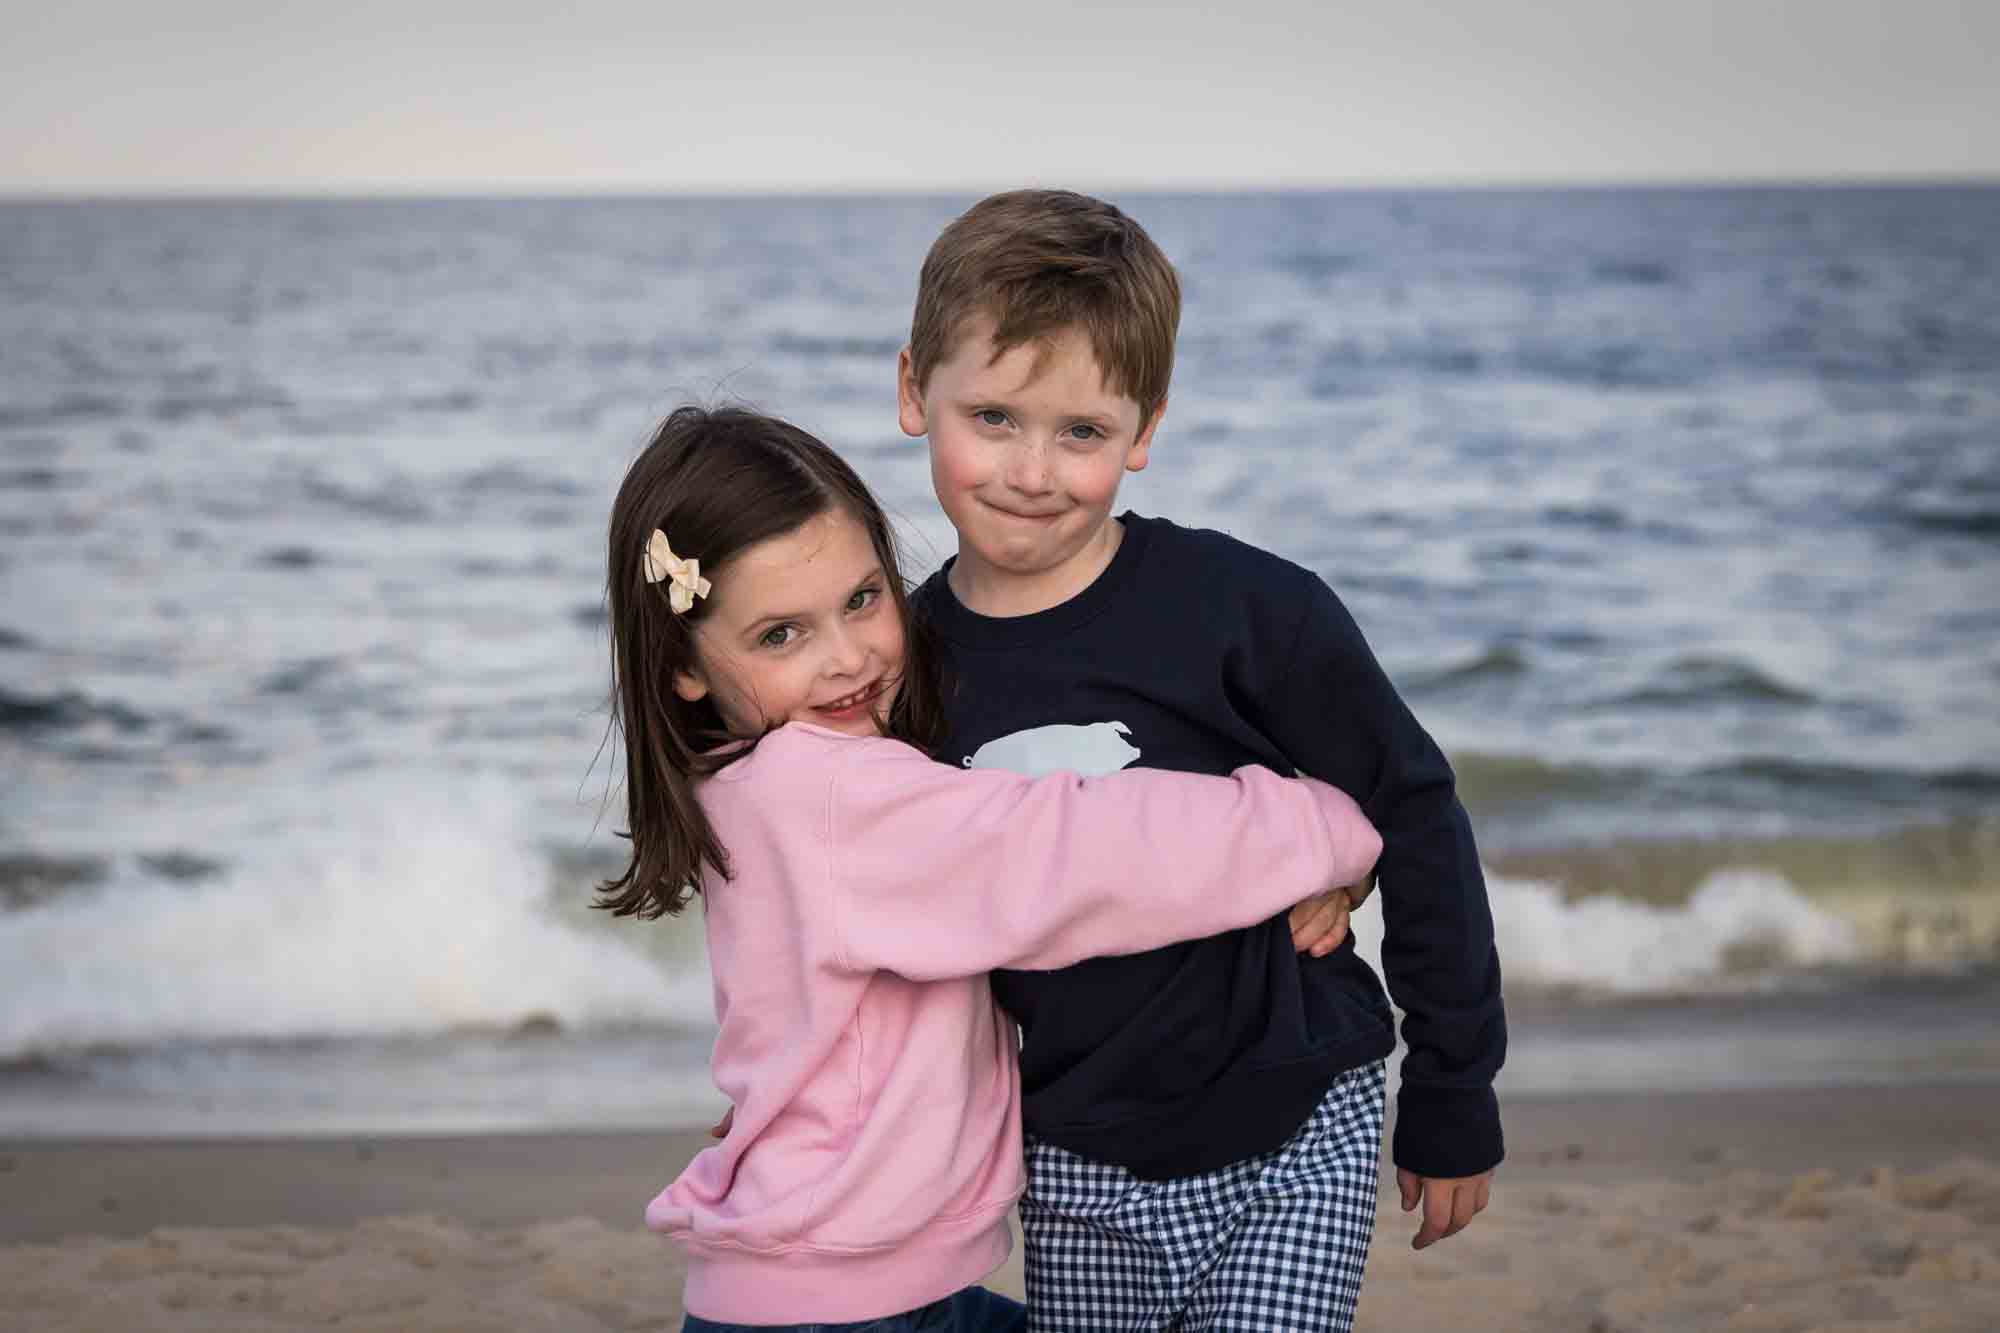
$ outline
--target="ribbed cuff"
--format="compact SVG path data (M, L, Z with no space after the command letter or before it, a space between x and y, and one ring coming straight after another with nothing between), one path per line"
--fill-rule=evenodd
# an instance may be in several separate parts
M1497 1096L1490 1086L1478 1090L1405 1084L1400 1089L1391 1157L1397 1167L1429 1178L1457 1178L1475 1175L1497 1166L1505 1155Z

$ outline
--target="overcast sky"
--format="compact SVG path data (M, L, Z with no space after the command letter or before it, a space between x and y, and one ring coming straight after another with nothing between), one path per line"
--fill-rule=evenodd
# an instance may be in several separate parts
M1029 0L1012 3L581 3L566 13L559 4L199 0L146 7L62 1L13 11L0 52L0 193L227 191L397 191L978 189L1038 182L1103 187L2000 176L2000 0L1439 0L1069 6Z

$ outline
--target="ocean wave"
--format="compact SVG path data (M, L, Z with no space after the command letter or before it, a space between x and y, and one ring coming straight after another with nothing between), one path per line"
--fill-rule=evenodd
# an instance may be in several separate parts
M894 360L902 345L900 340L858 337L827 337L793 333L781 333L772 340L773 351L812 360L831 359L858 359L882 363Z
M102 883L111 868L104 858L92 856L55 856L26 852L0 855L0 912L24 910L73 892Z
M1838 913L1807 899L1781 877L1752 869L1711 874L1680 904L1653 904L1607 895L1573 899L1556 883L1493 873L1487 880L1497 946L1510 993L1562 992L1579 999L1690 994L1780 984L1784 977L1864 964L1870 952L1865 931ZM1379 971L1383 924L1378 899L1394 889L1387 885L1352 918L1358 951Z
M1649 287L1670 285L1678 281L1677 269L1664 261L1633 259L1602 260L1592 266L1592 276L1599 285Z
M1678 903L1643 902L1617 894L1573 895L1557 882L1493 873L1487 880L1498 948L1510 993L1525 998L1533 994L1565 994L1576 1000L1682 996L1805 987L1821 990L1895 976L1961 975L2000 963L2000 898L1815 898L1775 871L1745 867L1708 872ZM1372 901L1354 916L1358 947L1379 968L1380 912Z
M157 422L173 424L202 419L230 421L260 412L288 410L294 406L292 398L281 390L267 389L241 392L171 394L154 400L149 407L151 418Z
M1784 835L1632 838L1586 845L1502 851L1490 858L1502 874L1562 884L1571 896L1606 894L1663 905L1679 904L1705 878L1724 869L1749 867L1776 873L1814 901L1875 897L1914 899L1935 896L2000 899L2000 814L1908 824L1869 834L1796 833Z
M403 407L413 412L426 415L454 414L473 411L482 404L481 396L469 390L449 390L430 393L406 396L400 401Z
M270 549L257 556L257 563L266 568L288 570L307 570L324 563L325 557L310 547L302 545L288 545Z
M308 477L303 484L303 492L308 499L342 510L367 517L402 523L422 521L432 516L432 508L416 496L418 489L404 480L393 480L373 488L358 488L321 477Z
M1388 382L1413 374L1416 378L1471 379L1488 369L1488 357L1480 347L1455 339L1433 337L1416 339L1395 339L1373 346L1351 337L1317 347L1308 385L1309 396L1318 400L1336 399L1358 393L1371 394L1381 391Z
M1306 389L1312 400L1323 401L1379 394L1410 381L1482 381L1550 385L1592 391L1693 389L1714 377L1716 367L1712 360L1678 354L1647 342L1580 339L1558 342L1536 337L1512 341L1438 334L1422 338L1392 338L1372 345L1352 337L1320 345L1306 374Z
M127 413L130 406L124 399L93 393L67 393L41 405L0 405L0 428L10 429L28 427L70 425L91 421L116 418Z
M1763 785L1779 784L1795 788L1807 788L1831 795L1896 797L1907 800L1919 797L1926 792L1937 791L1976 796L2000 796L2000 771L1970 767L1927 771L1803 760L1777 756L1761 756L1704 768L1698 776L1725 780L1740 779Z
M0 469L0 490L52 491L57 489L76 475L59 469L43 466L30 466L15 468Z
M142 731L154 725L157 720L119 703L99 700L78 691L68 691L52 694L19 694L0 687L0 732L30 733L69 730L105 723L122 732Z
M1312 284L1319 285L1363 266L1365 261L1359 255L1330 253L1318 251L1294 251L1273 256L1270 262L1273 268L1300 278Z
M1651 685L1592 702L1594 708L1698 708L1727 703L1797 706L1818 702L1817 694L1790 684L1741 660L1725 657L1682 657L1670 662Z
M583 494L583 488L567 478L530 470L515 464L498 464L477 469L460 476L455 483L461 493L471 496L499 495L538 498L568 498Z
M155 853L141 853L135 858L139 866L161 879L186 883L193 883L215 878L228 869L225 861L195 853L176 849Z
M1465 752L1450 756L1460 797L1475 810L1499 808L1558 797L1575 797L1591 791L1620 786L1628 789L1647 778L1639 771L1579 763L1565 763L1524 755Z
M0 854L0 915L27 910L70 897L93 893L111 880L117 867L113 858L98 855L50 854L30 850ZM227 870L227 861L176 847L154 852L140 852L130 858L125 868L127 875L172 883L192 884L215 878Z
M453 561L451 567L458 574L470 579L500 579L545 578L558 575L562 572L560 562L552 555L546 553L522 559L512 560L485 555L474 556Z
M1588 846L1502 853L1490 858L1498 880L1541 885L1556 891L1566 908L1612 902L1643 911L1622 920L1655 922L1692 912L1705 887L1731 877L1752 876L1778 898L1804 903L1815 917L1843 923L1853 946L1839 959L1787 947L1762 951L1755 941L1730 937L1723 940L1739 970L1778 975L1812 964L1834 963L1866 973L1931 972L2000 963L2000 816L1981 816L1895 828L1878 834L1635 840Z
M1510 645L1497 645L1486 649L1471 659L1429 672L1412 673L1406 679L1405 690L1413 694L1433 694L1488 681L1513 679L1527 674L1531 668L1524 654Z
M305 1042L488 1032L592 1032L705 1024L712 1005L697 916L637 926L588 910L594 886L619 867L615 846L548 848L523 838L516 799L495 782L419 783L380 777L327 792L328 821L224 855L176 847L122 858L27 856L0 859L0 892L16 900L0 917L0 1062L65 1051L155 1048L176 1043ZM1839 842L1593 848L1493 860L1487 883L1510 994L1559 993L1579 999L1702 994L1989 966L2000 960L2000 819L1917 830L1879 841L1872 859ZM1356 916L1356 941L1379 966L1380 894Z
M1631 519L1622 507L1606 504L1580 506L1568 505L1555 505L1543 508L1540 517L1552 526L1570 526L1605 532L1621 531L1630 526Z
M343 660L337 657L319 656L299 660L288 664L264 677L256 686L256 694L268 696L300 695L316 691L327 681L339 679L347 673Z
M1910 526L1927 532L1987 539L2000 538L2000 508L1984 508L1948 505L1938 505L1929 507L1906 507L1899 515L1902 521Z
M1661 906L1607 896L1569 900L1556 885L1497 878L1491 888L1497 943L1512 984L1537 988L1580 987L1617 993L1669 992L1862 961L1864 949L1860 931L1849 921L1806 898L1780 876L1757 870L1719 871L1703 880L1683 905Z
M45 694L20 694L0 688L0 738L10 737L27 746L85 764L168 760L189 747L210 746L233 741L236 733L228 726L173 712L146 713L122 703L74 691Z
M477 781L449 788L390 781L328 794L333 817L325 827L250 846L225 866L173 878L134 860L18 912L0 913L0 1058L105 1045L140 1049L165 1043L401 1036L469 1030L511 1030L530 1018L551 1020L565 1030L708 1020L712 1002L696 924L615 922L587 910L588 890L571 884L566 911L550 907L550 857L519 834L518 810L507 789Z
M1519 349L1511 359L1512 372L1523 378L1601 390L1686 388L1701 378L1696 367L1670 365L1661 351L1642 342L1584 342L1532 345Z

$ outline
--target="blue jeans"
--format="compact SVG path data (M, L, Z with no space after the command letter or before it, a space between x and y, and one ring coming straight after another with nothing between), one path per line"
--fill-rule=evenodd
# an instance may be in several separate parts
M903 1313L860 1322L777 1325L749 1325L712 1322L690 1313L683 1324L683 1333L1025 1333L1026 1313L1024 1305L973 1285L930 1305Z

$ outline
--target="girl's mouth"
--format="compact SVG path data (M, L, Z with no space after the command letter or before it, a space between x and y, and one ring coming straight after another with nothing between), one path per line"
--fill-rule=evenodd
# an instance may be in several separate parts
M868 709L883 692L889 682L885 679L878 679L864 688L816 707L815 711L824 715L845 720L859 716Z

